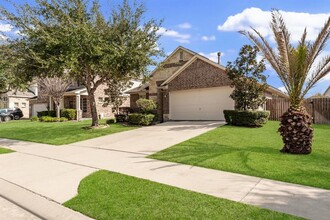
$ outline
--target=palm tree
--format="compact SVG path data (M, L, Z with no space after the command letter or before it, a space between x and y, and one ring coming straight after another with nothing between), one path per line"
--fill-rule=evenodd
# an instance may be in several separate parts
M312 139L313 139L312 118L303 106L303 100L308 91L321 79L330 71L330 56L325 56L322 60L317 63L316 59L324 49L326 43L330 36L330 16L314 42L306 41L307 32L306 27L299 42L295 45L291 44L290 33L287 28L282 16L279 11L273 9L272 14L271 26L277 46L277 50L272 48L265 38L253 27L251 32L247 31L241 31L241 33L248 37L260 50L262 54L276 72L286 88L290 101L290 106L287 112L285 112L281 118L281 124L279 129L284 145L281 151L285 153L306 154L311 153Z

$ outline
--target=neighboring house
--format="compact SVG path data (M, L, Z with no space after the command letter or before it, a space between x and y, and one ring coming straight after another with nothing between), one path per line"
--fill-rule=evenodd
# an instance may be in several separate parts
M330 97L330 85L325 92L324 95L325 96L326 96Z
M87 89L83 86L76 82L72 84L64 95L63 101L60 105L61 110L62 108L70 109L76 109L78 113L79 118L91 118L91 112L89 102ZM104 85L100 85L97 89L95 93L95 98L97 106L97 110L99 117L104 118L109 118L114 117L113 109L111 105L107 104L107 96L104 91L107 87L105 84ZM40 87L38 86L39 93L37 96L30 100L31 112L31 116L37 116L37 112L51 110L55 110L55 106L52 100L40 90ZM129 96L125 94L128 97L121 107L122 108L129 108L129 102ZM135 82L133 86L137 86Z
M29 102L30 98L34 97L35 95L33 88L29 88L28 90L24 91L18 91L12 90L5 93L0 94L0 109L3 108L14 108L16 107L21 109L23 113L23 118L28 118L30 117L30 113Z
M170 120L224 120L223 110L228 109L234 109L234 101L229 97L233 90L230 85L230 81L226 74L225 67L202 56L197 53L180 46L166 58L159 67L152 72L150 78L149 83L142 85L127 92L130 96L130 104L132 108L136 108L136 101L140 98L146 98L154 100L157 103L159 120L165 121ZM265 94L268 99L275 97L279 97L288 98L281 91L269 86Z

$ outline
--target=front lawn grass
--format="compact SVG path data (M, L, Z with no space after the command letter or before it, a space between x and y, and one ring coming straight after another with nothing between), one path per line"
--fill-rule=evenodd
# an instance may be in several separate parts
M0 147L0 154L4 154L14 152L12 150Z
M310 186L322 188L330 190L330 125L313 125L314 129L314 135L313 150L310 155L297 155L283 154L278 151L283 147L280 135L276 132L279 126L279 122L269 121L263 128L249 128L229 126L223 126L164 150L152 155L151 158L181 163L243 174Z
M64 203L65 206L91 217L99 220L118 219L299 219L293 216L255 207L248 205L185 190L133 177L107 171L99 171L82 180L78 190L78 195L74 198Z
M59 145L68 144L93 138L115 133L130 130L138 127L126 126L119 124L111 124L108 128L94 129L87 129L83 127L90 126L91 122L90 120L83 121L79 122L74 121L64 122L54 122L50 123L44 122L33 122L26 120L21 120L17 121L12 121L5 123L0 123L0 138L4 138L27 141L50 144L55 145ZM100 123L105 123L105 120L100 120Z

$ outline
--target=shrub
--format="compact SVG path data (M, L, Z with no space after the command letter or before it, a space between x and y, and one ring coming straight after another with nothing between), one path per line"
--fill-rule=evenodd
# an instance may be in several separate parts
M142 113L148 114L153 113L156 108L157 108L156 104L153 100L145 99L138 99L136 102L137 105Z
M37 116L33 116L32 118L31 116L31 121L34 122L39 121L39 118Z
M61 122L67 122L69 119L65 117L60 117L59 120ZM58 120L57 119L57 121L58 121Z
M127 122L128 120L128 116L125 114L116 114L115 116L116 122Z
M68 119L64 117L59 118L55 117L47 116L42 116L40 119L41 122L64 122L68 121Z
M269 111L248 111L228 110L224 110L224 114L225 118L227 124L238 126L255 127L259 127L266 123L268 120L270 113Z
M76 110L74 109L62 109L61 112L61 117L64 117L68 119L69 120L75 120L76 118Z
M112 124L116 123L116 118L113 118L106 120L106 124Z
M50 110L52 111L43 111L37 112L37 117L40 118L44 116L56 117L56 111Z
M155 117L155 115L151 114L141 114L135 113L133 114L129 114L128 119L129 123L133 125L144 125L146 126L152 124L153 121Z

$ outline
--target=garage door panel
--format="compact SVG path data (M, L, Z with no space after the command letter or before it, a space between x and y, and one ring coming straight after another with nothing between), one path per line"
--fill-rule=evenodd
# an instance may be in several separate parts
M221 87L202 89L197 89L180 91L176 91L170 92L170 119L173 120L224 120L223 111L225 109L234 109L234 102L229 96L233 90L232 88L225 86L227 87Z

